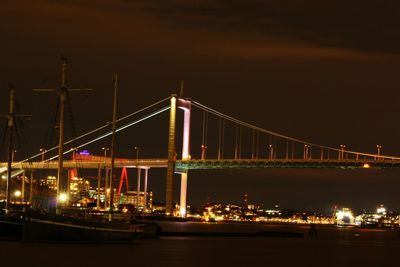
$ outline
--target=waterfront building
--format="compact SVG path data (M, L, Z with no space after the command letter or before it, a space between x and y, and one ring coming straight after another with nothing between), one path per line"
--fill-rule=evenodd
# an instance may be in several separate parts
M145 200L144 195L145 197L144 191L140 191L139 194L139 200L137 196L137 191L127 191L127 193L121 193L121 195L120 196L116 195L115 198L116 203L122 204L125 205L132 205L136 207L143 208L145 205ZM151 192L147 192L146 203L146 207L147 211L152 209L153 197L153 193Z
M90 186L90 182L84 178L74 177L71 179L70 186L70 193L72 196L77 195L83 195L89 192Z
M56 176L47 176L47 177L40 179L40 186L42 186L46 187L51 190L56 191L57 187L57 185Z
M356 222L356 220L352 212L349 208L344 208L341 210L337 211L335 215L336 219L336 223L339 225L354 225Z

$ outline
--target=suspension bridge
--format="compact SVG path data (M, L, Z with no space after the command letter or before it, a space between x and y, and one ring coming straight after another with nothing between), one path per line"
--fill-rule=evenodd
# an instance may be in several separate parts
M342 169L371 168L400 168L400 157L381 155L379 145L376 154L348 150L345 145L335 148L298 139L259 127L255 125L237 119L193 100L181 98L173 95L118 119L118 126L115 132L119 132L169 111L168 142L167 158L155 158L137 159L115 158L115 168L122 169L118 192L121 193L121 188L124 181L128 184L126 168L133 168L138 169L137 196L140 192L141 170L145 170L145 195L147 188L148 170L152 168L166 168L166 214L173 214L173 202L174 174L179 174L181 179L180 200L180 216L186 216L187 186L189 171L194 170L223 169L274 168L338 168ZM70 171L68 181L77 173L77 168L90 169L111 168L111 160L108 156L80 155L74 152L78 150L112 135L107 123L64 143L64 146L81 142L73 148L64 151L63 154L73 154L72 159L63 161L63 168ZM57 169L58 165L57 159L59 155L53 155L59 147L57 146L41 152L21 161L13 162L12 167L16 175L22 171L32 171L40 169ZM193 121L192 114L194 110L200 111L202 115L201 126L201 141L199 157L194 159L191 154L191 125ZM176 147L177 137L177 110L183 110L182 152L178 154ZM217 122L218 137L212 143L209 139L210 126L208 122L212 116ZM0 163L0 173L5 172L7 163ZM250 134L250 142L244 142L245 131ZM212 147L215 153L208 153Z

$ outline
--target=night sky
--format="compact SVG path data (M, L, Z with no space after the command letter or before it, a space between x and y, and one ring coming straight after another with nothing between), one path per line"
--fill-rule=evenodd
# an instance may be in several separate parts
M383 1L372 3L364 1L324 1L196 0L173 0L23 1L1 0L0 5L0 86L0 113L7 113L8 81L15 85L21 113L33 115L32 120L20 127L21 139L16 158L35 153L49 142L56 103L56 95L33 92L32 88L57 88L60 84L60 54L69 58L68 84L72 88L94 88L94 92L71 94L71 104L75 131L79 134L111 120L113 75L117 71L120 78L119 115L127 114L179 91L180 79L185 81L185 96L240 119L270 130L301 139L334 147L344 144L351 150L374 153L377 143L383 146L383 154L400 156L399 125L400 104L400 26L398 1ZM283 207L320 210L329 212L333 205L352 207L357 210L373 210L377 204L386 204L389 209L400 210L400 170L252 170L236 171L196 171L189 175L189 202L198 207L208 201L240 202L244 193L249 194L249 201L263 204L267 207L278 204ZM167 113L140 127L136 127L118 136L118 152L121 157L135 157L133 146L140 146L140 155L144 157L166 157ZM163 201L165 188L165 171L153 171L149 187L155 193L155 200ZM194 116L192 137L198 141L201 137L201 113ZM89 148L93 153L101 153L101 146L107 145L107 140ZM192 156L199 158L199 145L192 141ZM5 120L1 121L2 139ZM4 145L0 156L5 160ZM66 135L73 136L69 129Z

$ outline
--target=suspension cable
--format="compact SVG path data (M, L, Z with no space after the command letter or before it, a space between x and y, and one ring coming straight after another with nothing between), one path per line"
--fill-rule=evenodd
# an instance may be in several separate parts
M163 99L145 107L129 114L116 120L116 122L119 122L129 118L142 112L148 109L160 104L165 101L169 99L171 97L168 97ZM99 127L95 129L74 138L63 143L66 145L78 140L95 133L108 127L109 127L109 123L106 123L106 124ZM19 162L24 162L29 161L34 158L41 156L44 152L40 152L40 153L34 155ZM58 149L58 146L55 146L51 148L46 150L45 150L44 154L52 151Z
M252 144L251 155L251 159L254 159L255 141L255 131L256 130L252 129Z
M282 134L258 127L254 125L240 120L230 116L222 113L216 110L206 106L196 101L192 101L192 105L200 109L208 112L217 116L241 125L246 127L252 129L265 133L273 135L281 138L290 140L297 143L301 143L334 151L341 153L342 149L335 148L323 145L313 143L299 139L287 136ZM367 153L363 153L355 151L347 150L343 151L350 154L358 154L367 157L376 157L376 154ZM392 160L400 160L400 157L390 156L386 156L380 155L379 158Z
M217 152L218 156L217 157L219 161L221 158L221 139L222 123L222 119L223 118L219 117L219 122L218 137L218 154Z
M235 135L235 157L234 155L235 161L238 157L238 125L236 122Z
M170 109L170 107L168 106L161 109L151 113L150 114L143 117L125 125L121 126L116 129L116 132L119 132L134 125L153 117ZM100 140L111 135L112 133L111 131L82 144L63 152L63 155L70 153L76 149L83 147ZM44 161L47 162L52 160L58 158L58 154L54 156L49 158ZM27 161L35 157L36 156L33 156L29 158L18 162L18 163L22 163Z

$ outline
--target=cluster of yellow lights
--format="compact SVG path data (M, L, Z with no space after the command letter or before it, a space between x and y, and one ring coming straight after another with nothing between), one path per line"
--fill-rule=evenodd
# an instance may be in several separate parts
M252 219L252 221L259 222L277 222L281 223L300 224L308 224L312 223L319 224L335 224L336 222L334 218L330 217L326 217L312 216L304 220L300 217L293 216L295 217L290 218L268 217L256 217ZM234 216L225 215L219 214L215 214L212 210L212 208L207 208L207 211L203 212L202 219L207 222L211 221L215 222L222 221L242 221L243 219L236 215Z

